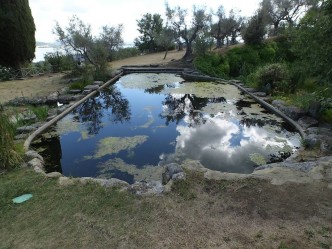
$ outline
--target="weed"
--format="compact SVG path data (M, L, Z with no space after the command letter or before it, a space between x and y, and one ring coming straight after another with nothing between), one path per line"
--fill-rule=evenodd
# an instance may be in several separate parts
M18 166L21 161L22 163L22 160L19 154L15 151L14 138L15 133L15 129L14 125L10 122L7 116L4 112L2 107L0 105L0 169L9 169Z
M189 181L187 180L181 180L179 181L175 181L172 187L172 191L173 191L186 200L191 200L196 198L196 195L192 189L192 187Z
M295 249L295 247L286 245L284 242L281 242L277 249Z
M319 242L320 249L321 248L326 249L330 249L330 245L323 242Z
M46 106L29 106L28 109L33 113L36 115L38 121L45 121L47 119L48 115L49 108Z

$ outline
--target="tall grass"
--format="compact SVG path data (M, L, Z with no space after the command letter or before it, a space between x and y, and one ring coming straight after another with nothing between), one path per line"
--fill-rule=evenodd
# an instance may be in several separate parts
M2 106L0 106L0 170L4 170L8 169L13 168L19 165L19 163L23 161L22 160L21 156L16 152L14 143L15 129L13 125L9 120L7 116L4 112Z

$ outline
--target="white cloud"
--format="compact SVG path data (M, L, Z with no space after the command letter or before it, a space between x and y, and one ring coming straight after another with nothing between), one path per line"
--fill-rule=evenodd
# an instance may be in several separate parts
M86 23L91 24L95 36L100 32L100 28L104 25L113 25L124 24L124 31L123 35L125 42L132 43L134 38L138 37L137 25L136 20L140 19L144 13L160 13L163 17L165 10L165 0L139 0L141 1L133 0L73 0L69 1L65 0L30 0L30 5L36 26L36 40L39 41L51 42L57 39L51 32L55 25L55 21L58 21L62 26L66 26L70 17L76 15ZM258 6L258 0L247 1L239 0L228 1L226 0L217 1L213 0L206 0L203 5L207 6L207 10L211 9L216 10L219 5L223 5L228 13L231 8L236 8L242 10L241 14L247 16L252 14ZM169 0L168 2L171 7L180 6L191 11L193 5L202 6L202 1L198 0L187 1Z

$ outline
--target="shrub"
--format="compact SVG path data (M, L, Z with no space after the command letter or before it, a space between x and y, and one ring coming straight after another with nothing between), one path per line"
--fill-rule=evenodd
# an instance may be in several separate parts
M226 55L226 57L229 63L230 70L229 75L232 77L246 76L255 71L256 67L259 66L260 62L260 57L257 48L250 46L242 46L244 47L239 47L231 49Z
M129 47L127 48L120 48L119 50L112 52L112 60L118 60L127 58L136 56L140 54L142 52L135 47Z
M3 169L8 169L13 168L19 165L19 164L22 160L20 156L15 150L14 137L15 133L15 129L14 125L10 122L7 116L4 112L2 107L0 105L0 169L5 170Z
M48 53L44 56L45 62L49 63L51 65L53 73L54 72L59 72L73 69L73 63L74 65L73 58L69 55L65 55L60 52L56 52L52 53Z
M276 53L275 49L269 44L268 44L264 46L259 50L259 56L261 61L266 63L270 63L274 61Z
M201 56L197 57L194 62L195 67L202 72L208 75L218 77L228 78L229 72L229 65L227 60L222 56L215 54L208 54L210 55Z
M269 64L265 66L259 68L256 73L256 80L258 84L259 87L269 93L286 93L290 92L291 88L290 87L290 76L289 72L287 68L284 64L276 63L272 64Z
M0 81L6 81L10 79L12 74L12 70L13 70L12 68L0 66Z

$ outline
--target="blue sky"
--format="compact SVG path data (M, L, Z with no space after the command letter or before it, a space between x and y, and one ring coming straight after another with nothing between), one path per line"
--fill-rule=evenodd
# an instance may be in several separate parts
M117 25L122 23L124 26L123 37L126 43L132 43L135 38L139 35L137 28L136 20L140 19L144 13L158 13L163 16L165 12L165 0L75 0L29 0L30 5L36 26L36 40L43 42L55 42L57 37L51 34L57 20L63 28L66 26L71 16L76 15L82 20L92 26L93 34L97 36L100 32L100 28L104 25ZM200 6L206 6L208 10L217 10L218 6L223 5L227 13L231 8L240 10L242 15L247 16L251 16L258 7L259 0L218 0L207 0L203 1L195 0L182 0L181 2L177 0L167 0L171 7L179 6L186 9L191 10L193 5Z

